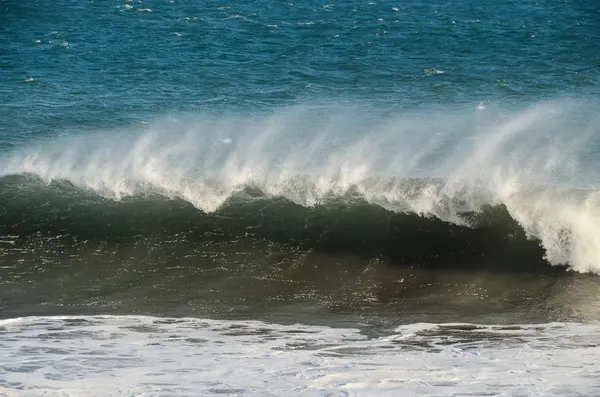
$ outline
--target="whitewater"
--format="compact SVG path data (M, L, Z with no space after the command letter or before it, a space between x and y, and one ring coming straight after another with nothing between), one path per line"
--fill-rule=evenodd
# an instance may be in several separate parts
M0 394L7 396L194 396L202 395L263 396L299 395L303 396L418 395L457 396L473 395L480 396L512 395L543 396L586 395L599 387L597 376L597 325L555 323L523 326L479 326L467 324L413 324L379 332L364 328L336 328L298 324L282 325L251 321L221 321L184 318L157 318L137 316L81 316L44 318L34 317L0 321L2 338L11 342L0 347L4 360L0 381Z

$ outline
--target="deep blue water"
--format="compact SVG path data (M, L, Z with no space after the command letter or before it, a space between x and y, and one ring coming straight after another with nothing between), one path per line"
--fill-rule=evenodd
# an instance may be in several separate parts
M480 101L504 104L526 104L557 97L585 97L596 94L600 78L600 8L597 2L568 0L499 2L495 1L293 1L287 2L249 1L138 0L130 1L4 1L0 2L0 141L23 142L39 134L52 135L64 129L84 129L134 123L174 112L257 110L303 103L361 104L378 109L401 109L462 104L475 106Z

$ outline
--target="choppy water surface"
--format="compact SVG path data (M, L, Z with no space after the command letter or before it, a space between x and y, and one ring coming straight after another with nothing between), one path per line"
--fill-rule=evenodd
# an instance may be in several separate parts
M452 2L330 1L222 3L177 0L0 2L0 317L0 395L399 395L596 395L597 330L600 262L599 149L600 9L594 1Z

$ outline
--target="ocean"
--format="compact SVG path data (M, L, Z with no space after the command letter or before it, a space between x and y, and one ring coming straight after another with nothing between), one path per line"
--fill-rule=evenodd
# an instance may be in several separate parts
M0 396L597 396L600 392L600 277L600 6L596 1L552 0L508 2L478 1L303 0L299 1L131 0L0 0Z

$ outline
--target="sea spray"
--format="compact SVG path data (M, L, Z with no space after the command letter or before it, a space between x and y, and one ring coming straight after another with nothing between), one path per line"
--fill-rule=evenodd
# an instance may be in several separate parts
M311 207L335 198L353 194L393 212L410 213L467 226L463 213L479 212L486 206L503 205L530 238L539 239L545 250L547 260L553 264L566 264L578 271L600 272L600 214L597 202L600 181L595 172L598 160L593 157L594 132L600 121L593 105L569 101L556 101L538 104L522 110L443 109L382 115L364 108L344 109L333 106L297 106L266 114L199 115L195 117L169 117L143 128L125 128L82 135L75 134L8 152L0 163L1 175L32 174L46 182L63 181L112 199L151 194L186 200L203 212L215 212L229 200L250 188L267 197L281 197L299 205Z

